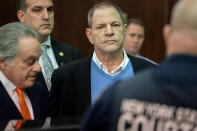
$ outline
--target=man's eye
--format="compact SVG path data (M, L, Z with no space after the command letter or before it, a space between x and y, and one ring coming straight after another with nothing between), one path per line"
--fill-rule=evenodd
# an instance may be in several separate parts
M27 65L33 65L34 64L36 60L34 59L30 60L28 60L26 61Z
M52 7L48 8L49 13L50 12L53 12L55 10L53 9L55 8Z
M139 35L138 38L142 39L143 37L143 35Z
M130 34L131 37L135 37L135 34Z
M112 26L118 27L121 25L119 24L115 24Z
M104 26L100 26L96 27L96 29L102 29L103 27Z
M40 12L42 10L40 8L36 8L31 11L35 12Z

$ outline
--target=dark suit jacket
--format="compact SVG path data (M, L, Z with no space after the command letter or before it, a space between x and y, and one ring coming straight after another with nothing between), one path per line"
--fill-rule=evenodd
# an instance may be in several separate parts
M92 56L70 63L61 67L57 70L55 70L52 76L52 86L50 95L49 100L50 98L50 108L51 116L58 117L56 116L77 117L81 117L84 113L86 109L91 103L91 85L90 74L91 60ZM130 56L129 57L133 65L134 73L151 66L155 66L155 65L143 59Z
M49 108L48 94L48 90L41 85L40 83L36 82L35 83L32 87L25 89L32 105L34 116L35 119L40 118L44 118L48 116L49 116L49 112L48 108ZM0 120L5 120L18 119L22 119L22 117L20 113L9 95L5 89L1 82L0 83L0 116Z
M64 64L66 64L79 59L81 58L81 54L79 50L78 49L73 47L69 45L58 41L53 39L51 39L51 44L55 57L56 60L58 65L61 66ZM36 82L37 81L38 81L44 86L47 88L47 86L44 78L42 74L42 72L39 72L37 76ZM63 54L63 56L61 55L60 54L61 51Z

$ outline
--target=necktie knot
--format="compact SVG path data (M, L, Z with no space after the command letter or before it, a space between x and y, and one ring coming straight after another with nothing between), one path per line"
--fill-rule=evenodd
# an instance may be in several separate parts
M16 88L15 90L17 93L19 97L20 98L18 99L23 98L23 93L21 88Z
M46 49L50 46L46 44L41 44L41 48L42 52L45 51L46 51Z

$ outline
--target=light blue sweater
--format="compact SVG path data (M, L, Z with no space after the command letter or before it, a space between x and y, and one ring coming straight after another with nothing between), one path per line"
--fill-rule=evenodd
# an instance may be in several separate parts
M121 72L114 76L112 76L108 74L107 74L100 69L92 59L91 61L91 103L93 104L95 101L99 96L104 89L118 80L122 80L130 78L134 76L134 73L132 65L130 61L129 61L127 65Z

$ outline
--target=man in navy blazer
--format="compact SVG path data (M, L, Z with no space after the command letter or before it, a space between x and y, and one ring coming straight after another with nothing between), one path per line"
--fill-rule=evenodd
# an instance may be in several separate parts
M23 97L27 106L27 111L28 109L30 115L30 119L35 119L49 116L48 105L49 105L48 96L48 90L42 86L39 82L34 82L36 78L37 73L41 71L41 68L39 62L39 58L41 54L40 47L40 43L38 39L38 34L30 27L20 22L16 22L5 25L0 28L0 93L0 120L21 119L26 119L21 113L21 102L20 96L16 90L16 88L22 90Z
M54 53L56 61L58 65L58 66L62 66L63 65L79 59L81 58L81 55L78 49L71 46L67 44L61 42L54 39L51 39L51 43L52 49ZM36 81L39 81L42 85L46 87L46 83L42 72L39 72L37 76Z
M85 58L72 63L70 63L61 67L57 70L54 71L54 75L52 77L52 82L53 84L52 89L50 95L50 111L52 116L57 117L65 116L70 117L81 117L84 113L87 108L91 103L91 69L90 65L92 56L89 56ZM137 57L129 56L129 58L132 62L133 66L134 74L146 68L150 67L154 67L155 65L149 62Z
M79 117L83 116L86 109L89 105L93 104L98 97L100 93L106 87L117 80L133 77L134 74L141 70L151 66L156 66L151 63L142 59L129 56L126 53L122 48L124 37L125 26L123 22L122 12L117 6L112 3L108 2L103 2L96 5L91 9L88 14L88 18L89 28L86 29L86 34L89 40L94 46L94 53L90 56L81 60L76 61L68 64L61 67L57 70L55 70L52 76L52 85L50 97L50 111L52 116L56 116Z
M78 49L73 47L69 45L58 41L51 38L50 35L52 33L54 25L54 8L53 1L51 0L36 0L38 1L32 0L17 0L17 15L19 20L24 23L30 26L36 31L38 32L39 36L39 40L41 44L41 49L45 44L47 47L46 52L49 58L48 61L51 61L53 68L53 69L57 69L60 65L66 64L81 58L81 55ZM38 73L37 80L39 81L50 90L51 86L50 87L51 83L48 77L49 76L50 77L47 71L45 71L45 67L43 60L43 54L42 54L39 61L41 65L42 69L42 73ZM52 71L50 71L51 75Z

